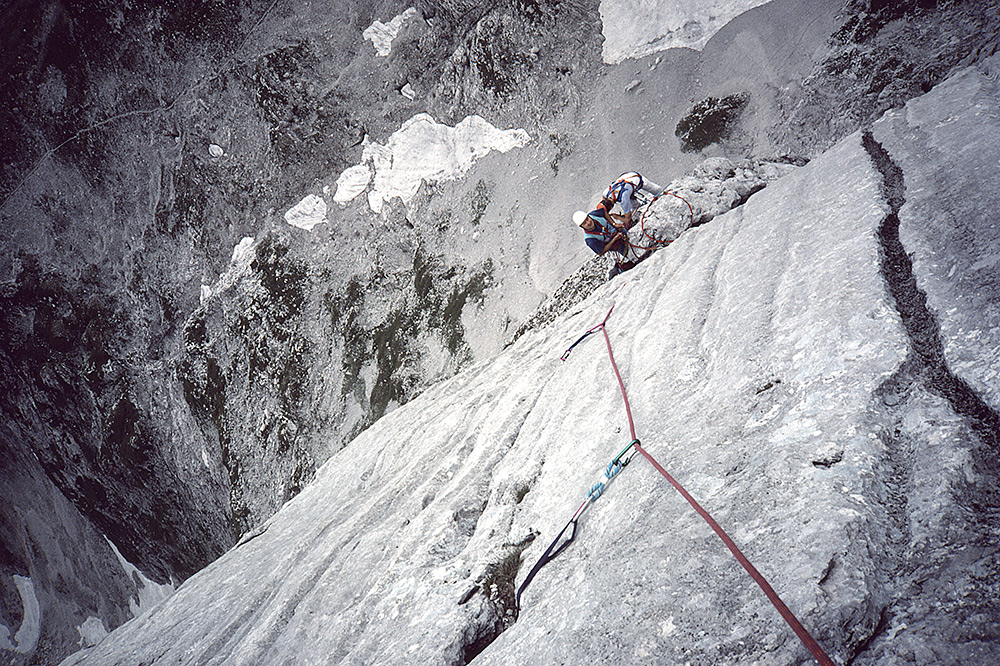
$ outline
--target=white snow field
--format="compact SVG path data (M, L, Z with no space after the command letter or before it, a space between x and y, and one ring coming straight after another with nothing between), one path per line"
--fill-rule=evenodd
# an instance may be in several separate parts
M500 130L479 116L468 116L453 127L436 122L429 114L421 113L411 118L389 137L386 145L366 141L361 164L349 168L338 177L334 201L344 204L365 191L373 180L373 186L367 195L372 212L381 212L384 202L393 197L400 197L405 204L415 196L422 182L452 180L462 177L477 160L492 151L505 152L528 144L532 138L522 129Z
M562 351L617 303L607 327L644 446L714 515L836 662L998 663L997 643L948 630L950 617L969 616L965 631L996 631L983 599L962 596L971 577L992 575L997 527L964 506L962 488L985 494L996 479L948 400L903 371L912 346L887 284L906 277L883 271L880 229L890 210L884 191L887 181L857 133L752 197L745 205L697 227L545 328L529 332L499 356L441 383L384 417L326 463L309 486L242 544L184 583L169 600L63 664L465 664L476 639L496 617L496 602L480 591L492 566L524 545L517 585L630 437L621 398L601 336L592 336L561 363ZM520 618L475 658L478 664L805 664L804 648L702 520L644 460L636 459L582 516L575 542L540 572L523 596ZM987 270L1000 237L992 218L993 184L1000 180L1000 148L986 140L971 146L959 136L1000 136L997 87L982 70L970 69L875 124L872 134L901 168L907 200L900 211L903 241L911 248L916 282L927 290L928 309L942 314L943 347L962 373L995 404L997 369L967 370L960 359L995 353L998 275ZM963 184L964 220L942 214L955 183ZM964 248L936 243L937 236L956 233ZM892 389L906 380L913 386L904 401ZM933 228L917 224L933 212Z
M629 58L638 58L670 48L682 47L701 50L710 38L734 18L755 7L765 4L770 0L672 0L668 3L654 0L601 0L600 7L604 38L603 61L609 64L618 64ZM643 21L636 21L635 16L643 16Z
M367 28L362 33L364 39L371 41L379 57L387 57L391 51L391 43L405 25L407 21L416 14L416 9L411 7L395 17L386 23L376 20Z

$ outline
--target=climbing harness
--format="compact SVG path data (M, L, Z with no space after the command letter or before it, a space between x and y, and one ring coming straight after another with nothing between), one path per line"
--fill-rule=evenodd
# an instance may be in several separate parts
M625 269L625 264L630 264L629 269L643 259L635 252L634 247L628 240L628 230L616 228L607 217L602 218L592 214L587 216L598 225L596 231L585 231L584 236L587 241L593 239L605 246L616 234L621 233L623 237L610 252L614 253L613 257L618 273ZM603 205L599 204L597 209L607 211Z
M575 535L578 520L584 509L604 492L606 485L622 471L636 453L641 454L684 498L709 525L762 590L774 607L821 666L834 666L834 663L781 599L763 576L753 565L724 530L679 482L675 479L644 449L636 436L635 426L626 390L615 360L606 328L606 324L615 307L613 303L603 321L587 331L566 350L560 360L565 361L574 348L592 334L600 330L604 335L610 362L622 394L632 441L605 469L606 482L600 482L591 488L587 498L532 569L518 590L516 600L519 609L522 592L543 566L553 559L571 543ZM556 547L566 531L572 526L572 531L564 543Z
M601 219L593 215L589 215L590 219L597 223L597 230L593 232L587 231L584 232L585 239L595 239L604 244L608 243L615 234L619 231L607 218Z
M643 182L639 173L622 174L619 180L612 184L604 194L604 198L619 203L624 185L633 185L634 197L640 201L635 210L643 209L639 222L640 234L649 242L645 244L632 242L628 237L628 230L623 229L625 251L614 250L617 254L614 259L617 272L613 272L612 276L636 265L649 256L651 252L669 245L673 241L655 237L646 230L645 221L652 204L664 195L670 195L682 201L688 208L691 222L690 227L694 224L693 206L681 196L667 190L649 200L639 192ZM616 228L609 229L608 219L603 220L591 217L600 224L600 230L596 232L585 232L585 238L597 239L605 244L617 230ZM638 185L628 178L630 177L638 178Z

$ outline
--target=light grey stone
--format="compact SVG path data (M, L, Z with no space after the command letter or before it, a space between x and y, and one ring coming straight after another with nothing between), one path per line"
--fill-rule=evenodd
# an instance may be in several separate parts
M600 333L559 362L561 350L615 308L606 326L644 447L713 514L837 663L993 664L1000 658L995 459L984 425L940 388L930 360L920 358L895 285L908 271L883 260L894 252L884 228L897 194L948 164L961 175L995 167L990 151L970 151L959 164L932 153L897 165L890 156L910 130L892 114L869 131L855 133L710 223L687 231L637 268L608 283L551 324L527 332L499 356L440 382L376 422L318 470L315 480L267 521L262 530L188 580L155 612L126 624L97 646L70 657L64 664L167 663L298 663L461 664L645 663L804 664L810 655L704 522L643 459L635 459L582 514L574 543L542 569L525 591L516 621L510 603L514 588L577 508L610 459L630 440L624 407ZM936 128L994 123L976 112L976 73L966 71L905 111L950 119ZM978 280L983 299L996 292L997 274L975 270L963 253L951 280ZM955 318L972 327L987 328L991 321L958 300ZM926 250L917 250L913 268L919 282Z

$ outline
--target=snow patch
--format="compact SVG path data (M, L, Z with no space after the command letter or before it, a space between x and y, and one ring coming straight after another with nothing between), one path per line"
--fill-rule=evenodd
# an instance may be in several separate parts
M13 579L20 595L23 609L23 617L21 626L16 633L12 642L10 636L10 629L4 625L0 624L0 649L26 654L34 650L40 636L40 607L31 578L14 574Z
M109 633L105 627L103 621L99 618L90 615L85 622L77 627L80 637L79 644L81 648L91 647L101 642Z
M389 137L385 146L372 141L365 144L361 164L345 170L337 180L338 189L333 199L340 203L348 202L366 189L373 173L373 189L368 193L369 207L378 214L389 197L399 197L407 204L417 192L422 181L437 182L458 179L465 175L475 162L493 150L504 152L526 145L532 139L524 129L500 130L479 116L468 116L453 127L435 122L429 114L421 113L406 121L401 128Z
M175 588L173 584L159 584L147 578L132 564L125 559L111 540L105 537L129 579L135 582L137 590L137 595L129 600L130 608L134 618L144 614L173 594Z
M392 42L409 19L416 14L416 9L412 7L385 23L376 20L361 33L364 39L371 41L376 51L377 56L384 57L389 55Z
M599 9L603 26L603 61L608 64L618 64L629 58L640 58L653 53L671 48L682 47L701 50L711 37L734 18L755 7L765 4L770 0L677 0L667 3L649 2L645 0L602 0Z
M252 246L255 239L252 237L244 237L234 248L231 259L231 263L239 266L249 262L251 260L253 253Z
M311 193L305 197L297 204L287 211L283 217L288 224L311 232L316 225L326 222L327 206L322 197Z
M345 170L338 178L336 182L337 188L333 198L334 202L342 204L349 202L366 190L372 179L373 174L370 167L366 164L359 164ZM365 139L367 143L367 135Z

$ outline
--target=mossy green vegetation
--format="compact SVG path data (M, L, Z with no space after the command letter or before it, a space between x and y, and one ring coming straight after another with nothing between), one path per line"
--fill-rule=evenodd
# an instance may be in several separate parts
M491 201L492 189L483 179L477 181L472 192L469 197L471 214L472 214L471 222L473 226L478 226L482 220L485 213Z
M481 305L494 281L494 265L490 259L469 273L458 266L448 266L442 257L427 254L419 250L415 254L412 270L406 275L392 277L373 275L365 282L355 276L342 287L324 294L323 300L332 335L342 343L343 398L351 397L361 405L366 415L360 430L378 419L394 404L400 404L413 397L420 384L419 360L423 351L418 341L425 336L438 336L456 366L469 362L472 357L461 319L464 308L470 303ZM401 278L410 281L414 289L406 290L405 300L374 324L364 321L366 298L378 299L384 290L394 288L388 283ZM366 385L363 373L365 367L371 368L370 386Z

